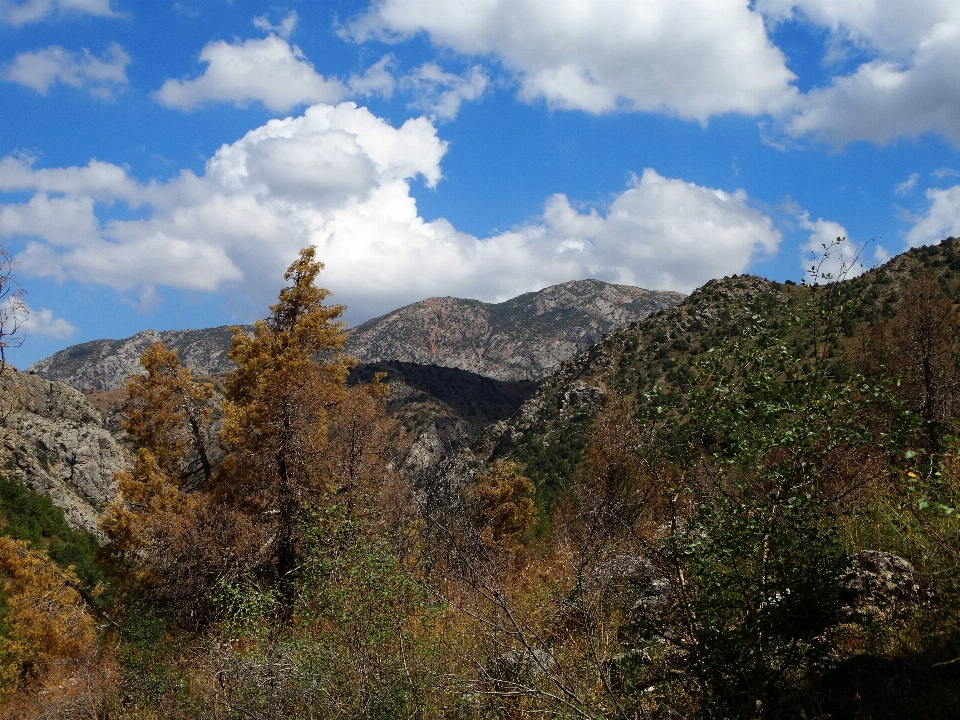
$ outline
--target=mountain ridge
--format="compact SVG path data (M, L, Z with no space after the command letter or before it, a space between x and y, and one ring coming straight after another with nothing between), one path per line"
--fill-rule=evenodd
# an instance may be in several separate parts
M402 362L461 369L498 380L514 381L539 379L556 365L595 343L602 335L660 309L678 304L686 296L673 291L654 291L595 280L575 280L497 303L449 297L429 298L398 309L349 329L345 351L361 363ZM28 370L46 379L62 381L84 392L120 389L128 376L141 371L138 358L148 346L158 340L177 350L183 363L200 376L231 370L233 365L227 356L233 325L199 330L144 331L122 340L96 340L71 346L31 365ZM252 325L239 325L243 331L252 331Z

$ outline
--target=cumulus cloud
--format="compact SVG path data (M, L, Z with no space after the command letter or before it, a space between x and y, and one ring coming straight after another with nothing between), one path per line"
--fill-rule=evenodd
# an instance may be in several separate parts
M849 74L833 77L828 84L800 96L785 118L785 130L793 137L810 135L840 146L858 139L883 144L902 136L915 137L931 131L960 146L960 76L954 71L960 61L960 5L950 0L921 0L905 3L895 0L877 0L873 2L837 2L833 0L758 0L755 9L774 21L800 16L829 30L834 44L841 43L870 57Z
M134 207L139 206L143 201L146 190L142 185L129 177L124 169L112 164L91 160L86 166L80 167L34 169L36 158L26 155L0 157L0 192L29 191L87 197L97 201L107 202L121 200Z
M114 17L118 14L111 8L109 0L26 0L19 2L12 0L0 0L0 22L19 27L28 23L39 21L55 14L88 14L98 16Z
M27 158L0 159L0 188L34 193L30 201L0 204L0 237L17 238L26 244L16 258L25 273L104 284L126 291L151 291L165 286L254 297L260 307L274 296L283 268L303 245L314 244L327 267L322 281L353 309L353 317L366 317L431 295L451 294L495 301L566 280L589 277L656 288L690 290L713 276L743 272L757 256L776 252L781 237L769 217L752 207L744 191L727 192L644 171L605 207L582 208L562 194L547 198L542 215L485 239L460 232L446 219L427 221L420 216L409 183L418 175L431 187L441 180L441 162L447 147L430 121L417 117L397 128L352 103L311 106L302 116L271 121L217 151L199 176L187 170L168 182L141 184L129 179L122 169L93 163L81 168L37 169ZM145 205L141 219L101 221L97 218L95 205L113 192L115 200Z
M413 91L415 99L409 106L427 112L432 119L451 120L455 118L463 102L476 100L482 96L489 83L489 78L481 66L474 66L468 69L463 76L447 72L435 63L429 62L422 65L403 78L402 84L408 89Z
M756 114L781 109L795 93L783 54L769 41L762 16L741 0L604 0L590 3L514 0L510 3L474 0L452 3L442 0L379 0L368 13L353 22L346 32L355 39L399 40L424 31L433 43L469 55L493 55L518 77L523 99L543 99L552 107L603 113L619 109L664 112L703 122L711 116L729 112Z
M26 315L19 330L25 335L37 335L52 338L58 340L66 340L75 334L77 328L63 318L55 317L53 312L49 309L44 308L37 310L26 308Z
M392 54L386 54L377 62L372 65L361 75L352 74L347 84L352 93L357 96L367 96L376 95L389 99L393 94L396 84L396 80L393 71L396 61Z
M929 188L926 192L926 198L931 203L926 214L916 219L914 226L907 234L907 243L909 247L914 247L936 243L947 237L960 237L960 184L946 189Z
M73 53L60 46L53 46L34 52L20 53L3 71L2 76L5 80L25 85L45 95L52 85L59 82L79 89L86 89L92 96L110 100L116 92L125 88L128 83L126 69L132 60L118 43L112 43L101 57L97 57L85 48L79 53Z
M284 112L303 104L337 102L345 96L346 88L339 80L324 78L305 57L301 50L277 35L272 34L265 38L232 43L217 41L209 43L201 50L200 61L208 65L202 74L193 79L167 80L155 94L156 99L165 106L188 111L210 102L227 102L242 107L256 101L261 102L272 111Z

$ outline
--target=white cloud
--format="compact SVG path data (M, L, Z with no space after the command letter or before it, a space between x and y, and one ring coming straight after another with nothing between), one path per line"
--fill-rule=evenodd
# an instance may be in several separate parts
M64 319L55 317L52 311L45 308L38 310L26 308L26 316L19 328L24 335L38 335L60 340L68 339L75 334L77 328Z
M128 176L123 168L92 159L85 167L34 169L35 157L20 155L0 158L0 191L5 192L29 190L50 193L89 197L98 201L121 200L133 206L140 206L145 196L145 188Z
M934 244L949 236L954 237L960 237L960 184L946 189L929 188L926 192L926 196L931 204L926 215L916 219L915 226L907 233L907 244L911 247Z
M55 244L65 246L84 244L98 237L99 224L94 213L94 203L91 197L71 197L49 198L45 193L38 193L25 203L0 205L0 237L9 237L16 236L44 238Z
M382 0L349 27L350 36L361 41L371 38L398 40L424 31L433 43L469 55L493 55L518 77L523 99L542 98L553 107L603 113L621 109L670 113L703 122L713 115L731 112L758 114L782 108L795 93L783 54L769 41L762 16L750 9L744 0L595 0L591 2L528 0L501 2L488 0Z
M874 263L878 265L885 263L890 260L892 256L886 248L880 245L877 245L874 250Z
M280 23L279 25L273 25L266 16L260 16L255 18L253 22L256 27L266 32L275 34L287 40L295 28L299 18L296 10L291 10Z
M953 0L917 0L907 3L897 0L872 0L868 2L843 2L836 0L757 0L756 9L775 21L799 14L830 31L833 43L840 43L856 49L870 58L849 74L833 77L829 83L800 96L785 118L786 132L793 137L810 135L840 146L859 139L882 144L899 137L916 137L929 132L936 133L960 147L960 77L955 70L960 62L960 5Z
M109 0L25 0L19 3L12 0L0 0L0 21L18 28L25 24L42 20L54 14L89 14L97 16L116 17L117 13L111 8Z
M482 96L489 83L489 79L481 66L474 66L468 69L463 76L446 72L436 63L429 62L422 65L403 78L402 83L405 87L413 91L416 97L410 106L426 112L433 119L451 120L455 118L463 102L476 100Z
M929 34L931 28L957 17L957 8L953 0L867 0L756 0L755 9L772 21L779 21L800 15L817 25L828 29L837 41L847 43L861 50L880 52L893 59L908 60Z
M392 54L386 54L376 63L372 65L361 75L352 74L348 82L348 86L351 92L358 96L366 96L377 95L389 99L393 94L396 84L396 80L392 71L397 62Z
M581 209L562 194L548 198L541 216L493 237L479 238L460 232L444 219L425 221L419 214L409 183L418 175L431 187L441 180L440 163L447 146L425 118L412 119L397 128L352 103L310 106L301 117L273 120L218 150L199 177L188 171L165 183L139 184L112 176L121 169L92 163L84 168L36 169L26 159L0 159L0 187L35 192L30 202L0 205L0 235L28 241L16 258L23 272L109 285L124 291L154 292L163 286L228 293L229 297L252 297L261 308L274 297L283 268L303 245L315 244L327 267L322 281L352 308L352 317L366 317L431 295L451 294L495 301L566 280L589 277L656 288L690 290L713 276L744 272L756 256L774 253L782 237L768 217L751 207L744 191L730 193L664 177L648 168L605 208ZM143 219L98 221L92 199L110 194L146 205Z
M902 196L905 196L911 192L915 187L919 179L919 173L914 172L905 180L897 185L894 190L895 194Z
M155 94L156 99L165 106L187 111L209 102L228 102L241 107L260 100L270 110L284 112L303 104L337 102L345 96L347 90L339 80L324 78L305 57L300 49L275 34L262 39L250 39L243 42L230 43L219 41L208 43L201 52L200 60L208 66L201 75L193 79L167 80Z
M44 94L57 82L88 91L92 95L104 99L111 99L116 92L125 88L128 83L126 68L132 60L119 44L113 42L99 59L85 48L79 53L73 53L60 46L53 46L34 52L21 53L3 70L2 77L6 80L24 85Z
M803 211L796 215L801 228L811 233L807 242L803 247L802 265L808 281L821 283L856 277L866 270L861 261L862 248L851 241L845 227L833 221L821 219L811 222L808 211Z

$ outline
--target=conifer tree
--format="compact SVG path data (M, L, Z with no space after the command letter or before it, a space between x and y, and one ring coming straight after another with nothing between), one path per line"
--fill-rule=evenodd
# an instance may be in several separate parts
M314 285L323 264L315 260L315 248L305 248L283 276L291 284L283 289L268 319L256 322L253 337L236 328L229 356L239 367L226 379L222 438L230 451L221 469L218 490L225 498L271 528L273 569L287 611L292 607L294 574L297 563L297 525L305 502L323 492L336 490L325 467L330 412L342 395L352 361L341 352L346 336L340 318L344 306L323 304L330 292Z
M95 636L94 622L87 613L83 598L76 589L80 582L71 568L62 571L43 553L29 549L25 542L0 536L0 570L7 579L4 589L9 608L5 621L9 628L8 635L0 640L0 698L15 691L22 682L42 674L55 661L76 657L92 650Z
M129 396L125 406L124 428L134 439L138 446L149 450L163 472L179 480L179 484L188 489L199 484L209 482L212 476L212 468L208 452L207 428L212 414L211 401L215 393L211 387L194 381L190 369L182 366L176 351L168 349L160 341L143 351L141 363L148 373L144 376L135 375L128 379L126 384Z

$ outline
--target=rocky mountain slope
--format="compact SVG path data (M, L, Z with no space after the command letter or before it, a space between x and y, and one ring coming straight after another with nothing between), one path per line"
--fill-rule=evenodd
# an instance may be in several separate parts
M684 296L676 292L652 291L593 280L582 280L564 283L495 304L447 297L430 299L407 306L358 326L352 330L347 346L349 352L363 362L371 363L391 360L458 368L500 380L536 380L558 364L596 343L603 335L660 309L678 304Z
M473 442L488 425L510 418L537 389L537 381L500 381L458 369L394 361L390 362L358 365L351 371L350 382L371 381L377 372L386 373L385 381L392 389L387 404L388 412L401 421L406 431L409 444L406 453L406 468L418 485L444 459Z
M100 511L117 490L113 473L127 469L127 453L103 425L100 414L77 390L62 383L48 381L36 375L18 372L9 367L0 376L0 462L5 476L49 497L61 510L72 527L94 532Z
M537 379L554 366L597 342L607 332L682 301L683 294L585 280L565 283L496 304L453 298L430 298L364 323L351 330L345 350L362 363L401 362L457 368L500 380L511 381ZM121 388L125 379L139 370L139 358L144 349L158 340L178 350L182 361L200 375L222 372L233 368L226 354L233 333L227 326L209 329L157 332L149 329L124 340L97 340L69 347L28 368L46 379L63 381L82 391L106 391Z
M212 374L230 369L234 366L227 356L233 334L229 325L201 330L175 330L161 332L146 330L123 340L96 340L69 347L33 364L27 369L46 379L63 382L83 392L116 390L122 388L126 379L131 375L141 371L140 358L144 350L157 341L163 342L166 346L178 350L180 359L198 375ZM252 326L241 326L247 330L252 330Z

